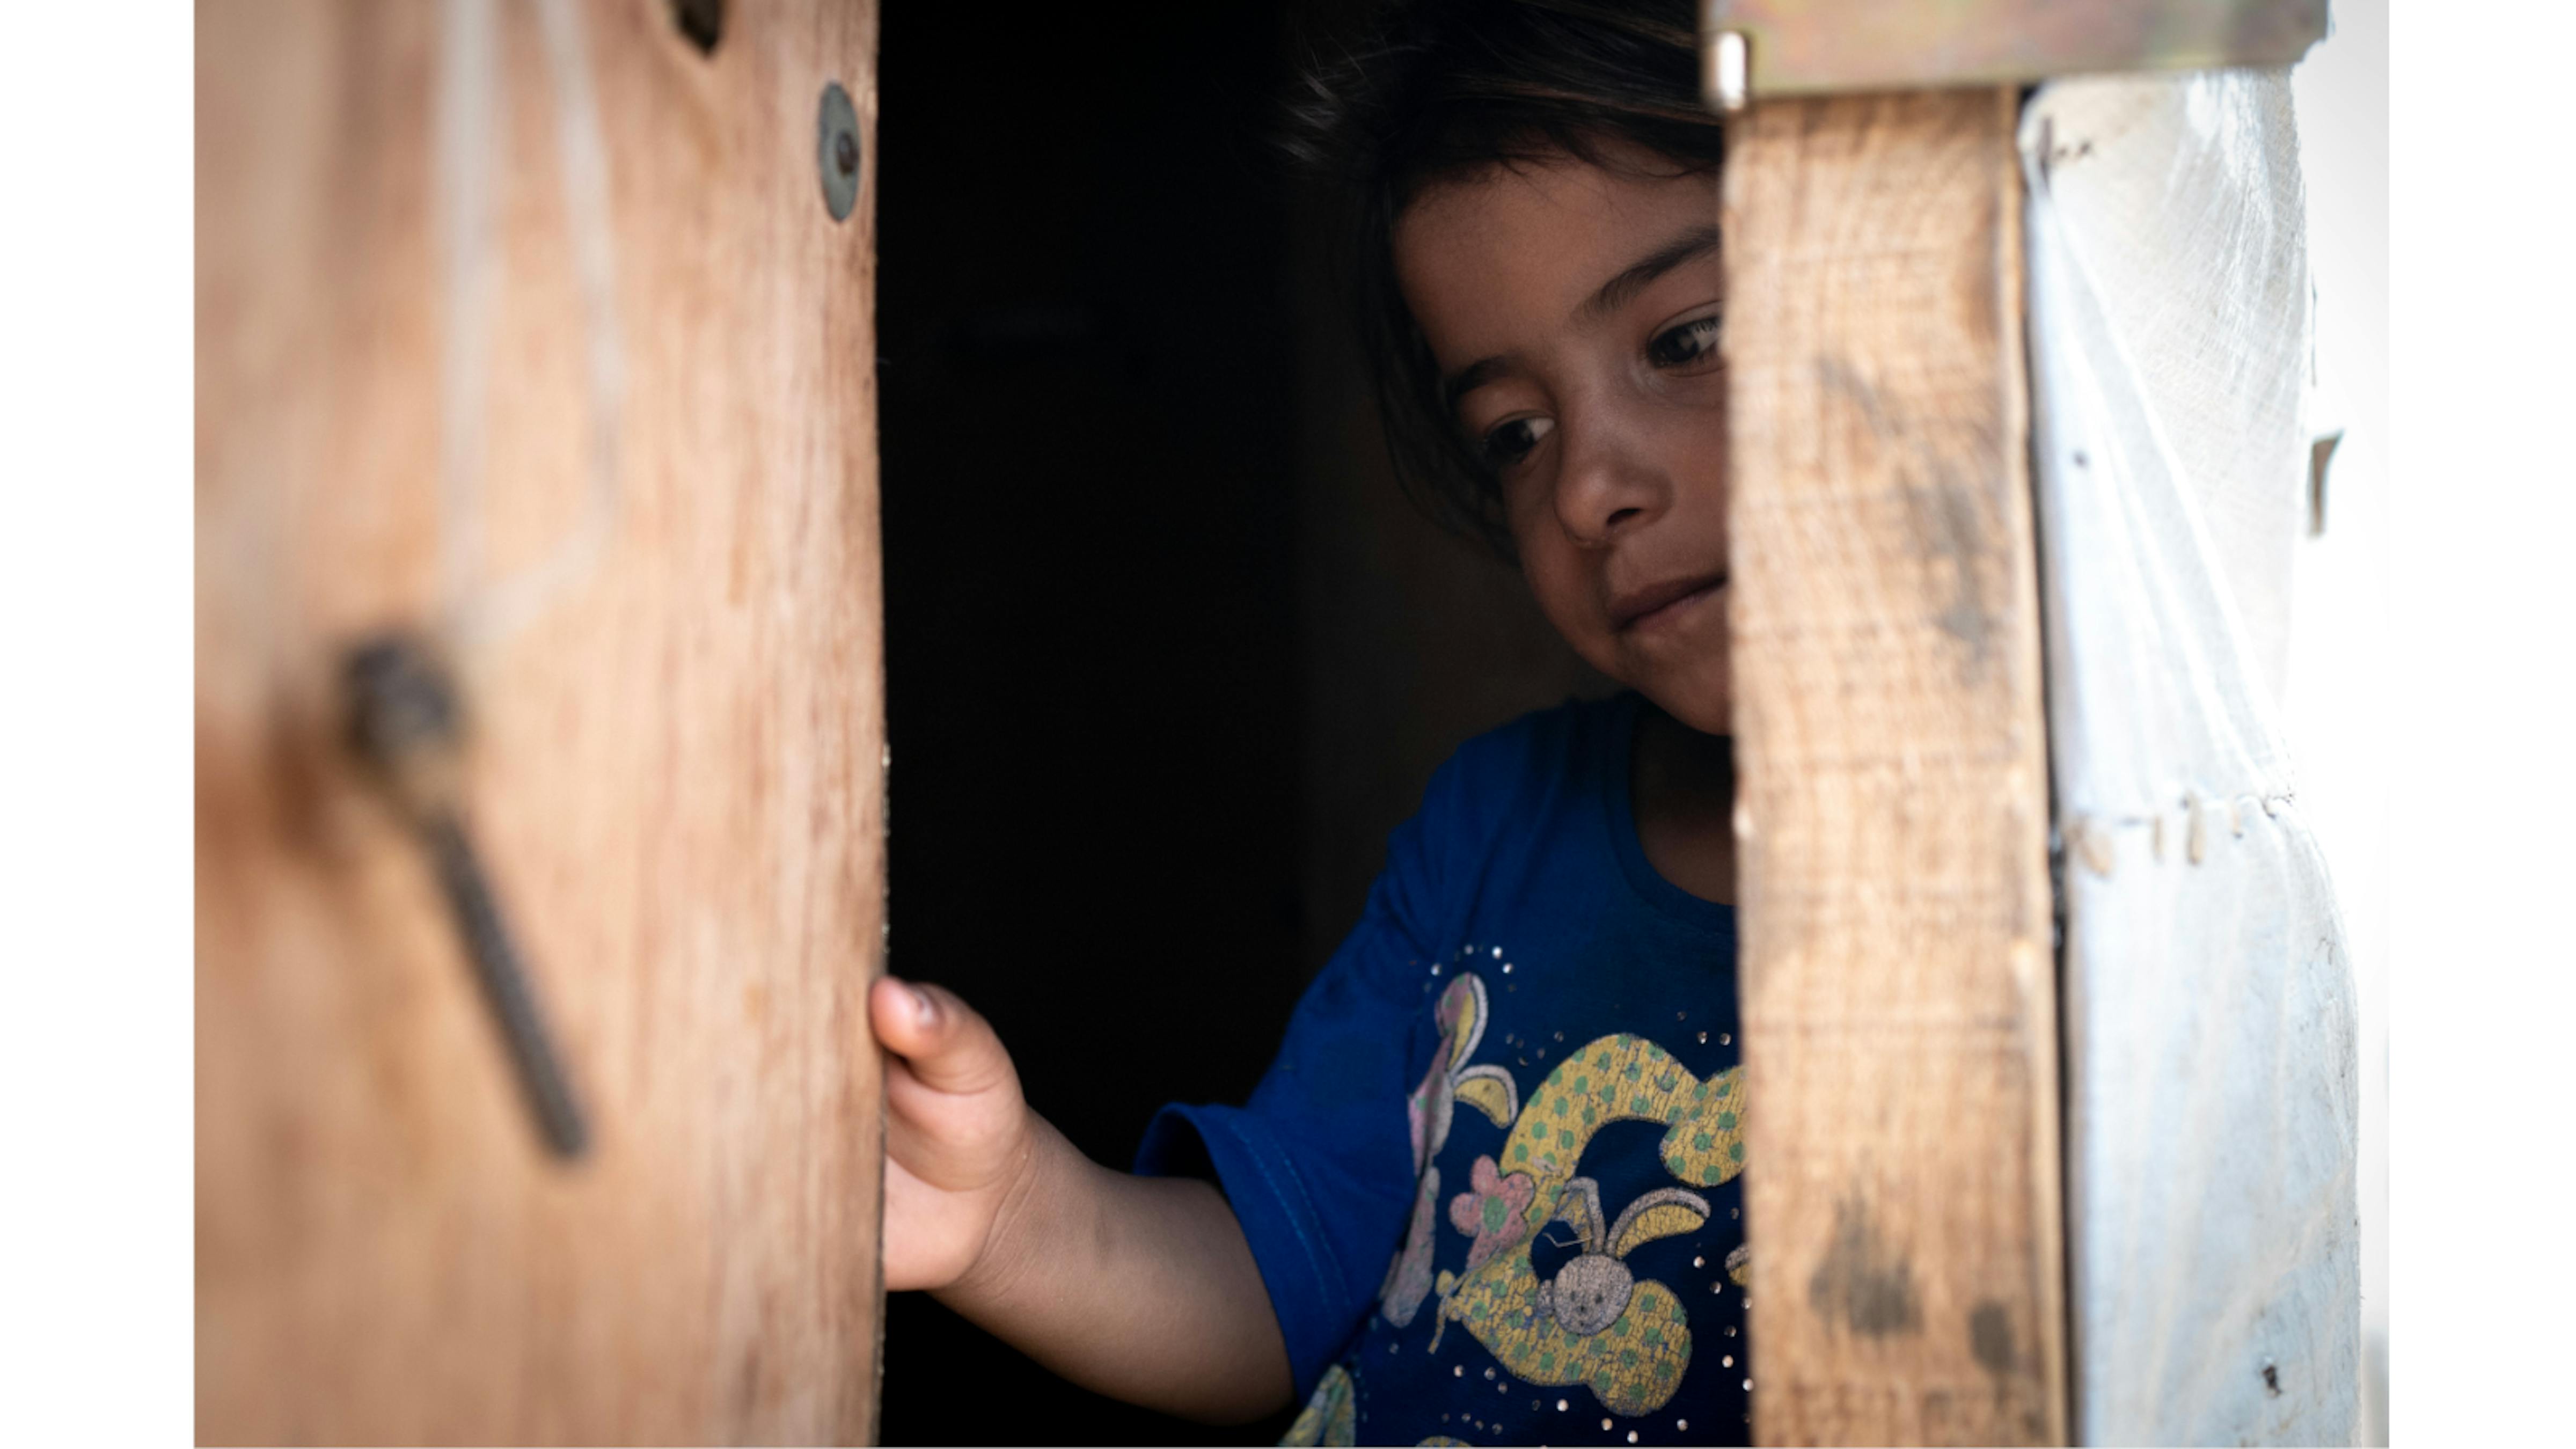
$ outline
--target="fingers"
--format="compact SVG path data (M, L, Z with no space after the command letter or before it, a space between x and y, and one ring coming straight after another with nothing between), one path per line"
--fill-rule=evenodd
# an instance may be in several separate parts
M875 982L870 995L871 1023L881 1044L903 1059L913 1079L936 1093L971 1095L1016 1082L1009 1055L988 1023L953 993L940 987L888 977Z
M900 1158L889 1157L884 1180L885 1231L883 1242L882 1269L887 1292L942 1288L954 1282L971 1267L981 1247L986 1219L959 1211L952 1192L909 1171Z

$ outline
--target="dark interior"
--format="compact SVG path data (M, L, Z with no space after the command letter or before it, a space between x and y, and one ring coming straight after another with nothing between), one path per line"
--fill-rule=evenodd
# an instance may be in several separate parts
M879 202L883 500L891 782L891 970L953 987L996 1023L1036 1107L1096 1160L1124 1167L1155 1107L1169 1100L1241 1101L1264 1070L1299 991L1356 915L1390 827L1410 811L1431 768L1465 737L1587 684L1507 572L1414 517L1396 497L1322 266L1318 210L1269 142L1292 59L1333 17L1236 2L1156 11L1150 25L1094 9L889 5L883 14ZM882 1433L889 1444L1272 1442L1290 1419L1212 1432L1074 1390L918 1293L887 1303Z

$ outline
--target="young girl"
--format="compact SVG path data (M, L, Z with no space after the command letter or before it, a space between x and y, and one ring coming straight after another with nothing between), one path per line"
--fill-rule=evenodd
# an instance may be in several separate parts
M887 979L870 999L874 1030L889 1052L885 1270L889 1289L922 1289L1084 1386L1173 1413L1238 1423L1304 1400L1291 1442L1731 1442L1748 1426L1735 1001L1720 267L1716 232L1719 129L1697 104L1692 7L1555 0L1439 0L1406 6L1379 41L1319 80L1302 114L1309 156L1353 189L1358 294L1399 467L1453 520L1515 558L1544 614L1585 659L1631 692L1533 715L1469 743L1433 778L1418 814L1396 833L1364 917L1297 1007L1276 1061L1246 1107L1169 1107L1151 1124L1133 1176L1088 1162L1023 1101L1005 1045L952 993Z

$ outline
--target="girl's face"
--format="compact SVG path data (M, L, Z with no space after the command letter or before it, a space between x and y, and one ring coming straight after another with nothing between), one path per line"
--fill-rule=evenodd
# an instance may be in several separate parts
M1666 177L1647 159L1631 175L1567 159L1489 170L1428 189L1400 217L1393 246L1401 289L1438 362L1457 427L1496 471L1526 577L1543 612L1584 659L1698 731L1728 732L1726 445L1725 381L1718 346L1723 297L1714 173Z

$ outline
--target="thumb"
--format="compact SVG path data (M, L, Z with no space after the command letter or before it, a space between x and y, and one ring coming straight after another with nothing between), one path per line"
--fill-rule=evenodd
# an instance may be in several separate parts
M946 988L885 977L873 984L870 999L871 1022L878 1040L891 1052L904 1059L913 1077L930 1090L944 1094L971 1095L1014 1081L1015 1073L1006 1050L987 1021Z

